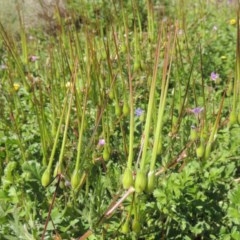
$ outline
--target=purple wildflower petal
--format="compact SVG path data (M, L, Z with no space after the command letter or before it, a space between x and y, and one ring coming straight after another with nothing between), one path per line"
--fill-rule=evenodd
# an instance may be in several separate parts
M193 114L198 115L202 112L204 108L202 107L198 107L191 109L191 111Z
M212 72L210 76L210 77L212 81L216 81L219 77L219 74L218 73Z
M144 110L140 109L142 108L138 108L135 110L135 114L138 118L139 117L143 114Z
M99 139L98 145L102 146L105 145L105 139Z
M29 57L29 61L34 62L38 60L40 58L37 56L33 55Z

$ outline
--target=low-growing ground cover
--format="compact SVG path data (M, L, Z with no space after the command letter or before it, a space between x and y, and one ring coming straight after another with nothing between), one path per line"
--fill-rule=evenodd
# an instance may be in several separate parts
M232 1L192 1L188 0L172 1L75 1L70 2L67 17L62 19L56 10L56 27L52 35L45 32L25 30L23 25L18 40L1 26L0 50L0 118L0 239L195 239L240 239L240 169L240 56L239 3Z

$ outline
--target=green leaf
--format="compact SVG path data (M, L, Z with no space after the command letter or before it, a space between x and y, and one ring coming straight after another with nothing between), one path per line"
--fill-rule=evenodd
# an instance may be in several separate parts
M240 213L239 209L230 207L228 210L228 217L236 224L240 224Z

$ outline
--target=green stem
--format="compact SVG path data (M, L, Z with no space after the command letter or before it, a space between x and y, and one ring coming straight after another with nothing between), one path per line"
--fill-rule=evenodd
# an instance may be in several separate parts
M77 157L75 167L75 171L79 171L80 167L80 163L81 157L80 159L81 155L82 145L83 132L84 128L85 116L86 108L88 96L87 91L85 94L84 105L84 107L82 111L82 115L80 129L78 141L77 152Z
M59 122L58 127L54 141L53 149L52 149L50 157L48 164L48 167L46 167L50 170L52 166L54 158L55 152L56 152L57 144L59 138L60 132L61 129L64 116L67 104L67 96L65 99L63 108L61 117Z
M146 156L148 145L150 129L151 122L152 116L152 108L153 110L155 92L157 76L157 72L159 61L161 42L162 25L161 24L160 30L158 34L158 42L155 57L155 61L153 73L153 78L151 84L149 100L148 105L146 121L144 131L144 143L142 155L140 163L140 169L143 170L145 166L146 160Z
M55 170L54 176L58 175L56 174L61 174L62 168L61 170L62 166L63 158L65 146L66 144L67 134L69 123L71 108L73 96L73 95L72 91L70 94L70 98L69 102L67 115L66 117L64 133L63 138L61 149L59 157L59 159L58 163L56 167L56 172Z
M208 141L206 146L205 153L205 160L209 157L211 150L212 143L213 143L215 139L214 139L217 133L218 128L220 120L222 110L224 102L226 91L225 91L223 96L222 99L218 113L217 117L215 121L214 126Z
M150 172L154 171L156 159L157 154L159 145L159 141L161 141L162 130L163 122L163 116L166 103L166 101L168 89L172 60L172 49L174 49L174 42L171 47L170 44L172 43L171 39L171 35L169 35L168 45L166 48L165 52L164 65L162 79L162 85L161 89L162 89L161 95L159 103L158 112L157 127L155 132L155 136L153 150L151 157L150 168ZM169 62L169 57L171 54L171 58Z

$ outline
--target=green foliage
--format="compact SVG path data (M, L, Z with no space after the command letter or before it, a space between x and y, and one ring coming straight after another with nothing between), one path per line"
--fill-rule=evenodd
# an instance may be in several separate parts
M166 219L164 226L167 233L167 239L180 239L187 236L189 240L201 236L205 239L221 239L222 229L229 227L229 223L226 219L226 212L228 204L226 201L228 192L231 187L231 179L229 178L235 170L235 164L225 161L224 165L217 162L210 166L201 164L197 161L189 162L181 173L172 173L170 176L160 180L161 182L157 190L155 190L154 195L156 197L159 211Z

